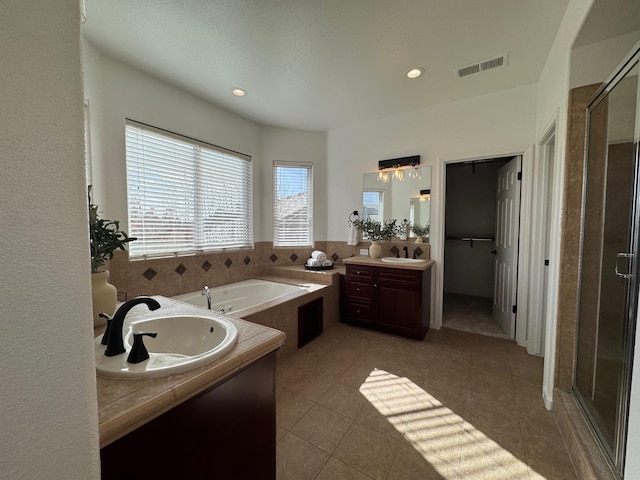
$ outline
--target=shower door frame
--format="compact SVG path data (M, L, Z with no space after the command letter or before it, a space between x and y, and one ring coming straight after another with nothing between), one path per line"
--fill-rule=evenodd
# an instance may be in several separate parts
M623 350L623 362L618 391L618 401L616 415L616 430L614 434L614 444L612 449L602 440L605 436L576 386L578 344L579 339L583 262L584 234L586 205L590 123L590 114L594 108L607 98L609 94L632 69L636 64L640 64L640 41L625 58L614 72L595 93L587 108L587 114L585 132L585 152L582 195L582 219L580 231L580 241L577 307L577 325L574 368L572 387L572 393L599 447L616 475L622 478L624 474L631 383L638 302L640 264L639 260L640 234L640 150L639 146L640 134L640 75L638 79L634 136L634 152L633 185L630 211L629 248L632 257L628 263L629 280L626 287L627 317L622 334ZM606 183L603 195L603 202L606 197Z

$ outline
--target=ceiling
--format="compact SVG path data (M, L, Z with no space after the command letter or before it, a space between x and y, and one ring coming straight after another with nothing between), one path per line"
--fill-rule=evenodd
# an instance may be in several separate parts
M152 0L86 0L86 20L82 34L100 51L224 108L261 124L308 130L328 130L537 82L569 0ZM507 53L507 66L460 78L456 74L457 68ZM412 81L404 74L414 66L425 68L424 76ZM241 99L230 94L233 87L243 87L249 93Z

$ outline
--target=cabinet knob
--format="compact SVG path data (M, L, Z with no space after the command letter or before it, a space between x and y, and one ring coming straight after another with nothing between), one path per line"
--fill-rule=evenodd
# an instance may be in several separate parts
M360 314L360 310L357 310L356 313L359 314Z
M359 275L362 273L360 271L356 271L356 274Z
M374 283L373 286L375 288L377 288L377 284Z
M360 292L360 288L356 288L356 291L359 292Z

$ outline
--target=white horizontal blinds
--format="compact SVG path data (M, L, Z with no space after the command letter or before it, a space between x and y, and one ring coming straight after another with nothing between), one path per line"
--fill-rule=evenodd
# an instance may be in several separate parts
M213 245L217 248L231 248L250 247L252 243L252 175L251 162L232 154L199 147L202 160L199 164L200 168L197 178L200 192L202 213L202 242L206 245Z
M305 163L274 162L274 194L273 198L274 202L273 208L274 214L274 246L286 247L295 246L311 246L313 237L312 228L313 221L312 208L312 165Z
M129 244L131 258L187 254L205 250L239 247L250 247L252 243L252 194L251 159L240 154L234 154L194 140L127 120L126 130L127 183L129 214L129 234L139 239Z

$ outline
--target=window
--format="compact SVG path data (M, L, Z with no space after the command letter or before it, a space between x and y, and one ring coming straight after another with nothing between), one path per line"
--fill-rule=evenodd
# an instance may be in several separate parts
M135 259L172 255L186 255L209 250L218 250L230 248L251 248L253 243L252 218L252 166L250 157L183 136L132 121L126 120L126 150L129 235L137 237L136 241L129 244L130 258Z
M384 199L382 190L365 190L363 193L363 219L371 218L372 220L383 221L383 203Z
M299 246L311 246L313 237L312 228L312 165L305 163L274 162L274 193L273 197L274 205L274 246L284 247Z

